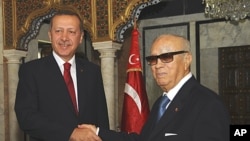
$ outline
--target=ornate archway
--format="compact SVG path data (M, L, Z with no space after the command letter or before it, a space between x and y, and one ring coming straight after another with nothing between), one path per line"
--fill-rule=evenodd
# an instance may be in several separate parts
M152 5L157 4L163 0L141 0L119 1L110 0L106 1L100 0L87 0L73 1L53 0L39 1L41 0L31 1L13 1L5 0L4 5L4 11L3 13L5 18L4 23L4 29L6 29L4 32L5 39L4 42L4 48L7 49L15 48L19 50L28 50L28 45L29 41L35 38L38 33L42 23L46 20L50 19L53 14L56 10L66 6L66 8L77 11L80 16L81 14L85 26L85 30L89 33L93 42L98 41L108 41L123 42L124 38L124 34L127 29L134 25L133 21L138 18L142 10L147 7Z

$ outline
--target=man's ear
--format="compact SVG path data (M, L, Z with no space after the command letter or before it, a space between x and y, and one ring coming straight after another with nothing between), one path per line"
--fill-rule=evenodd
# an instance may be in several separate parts
M192 60L192 55L189 51L187 54L186 52L185 58L184 62L185 60L185 69L186 71L189 67L190 68Z
M81 33L80 44L81 44L84 36L84 32Z

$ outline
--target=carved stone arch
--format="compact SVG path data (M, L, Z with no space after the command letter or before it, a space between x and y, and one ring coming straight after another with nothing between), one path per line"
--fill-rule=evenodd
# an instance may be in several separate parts
M27 19L26 23L30 23L31 24L26 24L24 25L29 25L28 28L23 27L22 29L29 29L27 30L23 30L23 32L20 36L19 40L17 42L17 48L15 49L27 51L29 42L37 36L39 32L41 26L45 20L49 20L55 13L58 10L63 8L59 6L54 6L56 7L51 7L47 12L47 9L43 10L38 10L41 12L33 12L37 14L32 14L31 17L27 18ZM79 14L82 19L84 27L84 30L88 32L88 33L92 38L93 32L89 23L87 23L77 10L73 7L71 6L65 7L66 6L62 7L65 9L74 11Z
M119 26L116 26L115 33L115 37L116 35L115 39L119 42L123 42L124 40L124 34L127 29L131 28L134 24L134 20L138 20L139 18L139 16L142 10L147 7L153 5L157 4L163 0L152 0L150 1L135 5L134 6L133 8L129 7L126 9L133 9L131 13L133 13L128 18L126 22L127 23L120 21L118 22L121 23L117 25Z

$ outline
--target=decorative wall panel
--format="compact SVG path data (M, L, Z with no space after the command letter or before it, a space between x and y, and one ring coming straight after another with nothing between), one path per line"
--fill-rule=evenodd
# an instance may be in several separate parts
M97 18L95 19L97 20L96 24L97 28L96 31L97 37L102 38L103 38L107 37L108 34L109 36L109 12L108 12L109 10L108 1L104 0L96 0L97 3L96 4L97 9L96 10L97 13L96 14ZM112 25L111 23L110 25ZM102 40L104 39L100 39Z
M16 5L16 27L18 30L25 26L26 21L29 16L30 15L37 16L38 12L35 13L35 11L40 10L38 9L42 9L47 6L45 2L40 0L41 1L37 0L18 0L15 5Z
M3 6L3 12L4 18L3 16L4 22L4 47L5 49L9 49L13 47L14 41L14 37L13 39L14 34L14 30L12 26L10 25L14 25L13 16L12 17L13 13L12 8L13 7L13 3L11 2L5 2Z
M44 20L48 21L56 10L66 6L67 8L76 10L83 19L84 25L85 30L90 34L92 41L107 41L114 40L112 41L122 42L123 34L127 28L134 26L131 19L139 16L138 13L144 8L150 5L155 4L160 2L160 0L3 0L4 27L4 48L7 49L15 48L21 50L27 50L28 42L36 37L41 25L42 25ZM116 34L120 34L117 37ZM121 28L119 27L124 26Z

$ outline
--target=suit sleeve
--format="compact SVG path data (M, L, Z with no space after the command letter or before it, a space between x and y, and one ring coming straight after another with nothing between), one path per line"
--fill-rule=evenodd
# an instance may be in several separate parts
M97 79L100 79L97 82L99 83L96 85L98 90L98 97L97 102L98 106L97 111L98 109L98 117L97 115L98 120L98 124L97 126L107 129L109 129L109 121L107 105L106 98L104 90L103 81L101 73L101 71L102 70L98 69L97 77L98 75Z
M123 132L117 132L112 130L108 130L100 128L99 135L103 141L140 141L140 136L138 134L134 133L130 133L130 134Z

